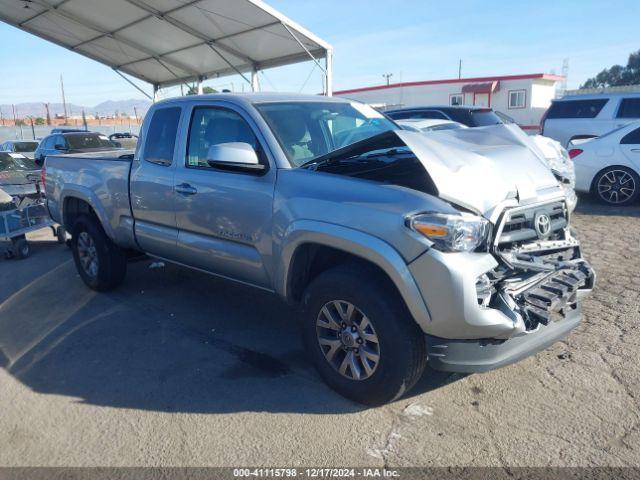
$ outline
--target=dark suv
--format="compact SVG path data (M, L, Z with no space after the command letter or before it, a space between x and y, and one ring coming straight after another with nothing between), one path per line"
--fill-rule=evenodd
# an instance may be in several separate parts
M454 121L465 125L469 127L479 127L505 123L501 119L491 108L471 106L416 106L384 111L384 114L394 120L415 119L441 119Z
M54 133L44 138L40 143L34 154L34 159L37 164L41 166L44 162L46 156L55 154L74 153L78 153L115 150L118 147L104 135L93 132L64 132L62 133Z

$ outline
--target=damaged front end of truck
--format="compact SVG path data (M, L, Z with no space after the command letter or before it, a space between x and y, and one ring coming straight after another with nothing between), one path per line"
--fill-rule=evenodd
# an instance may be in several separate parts
M406 226L428 238L430 247L424 254L410 263L409 267L420 289L431 316L426 331L430 363L437 369L462 372L484 371L514 362L544 348L567 335L580 321L580 299L593 288L595 281L593 269L583 257L570 223L573 205L568 201L565 186L561 185L545 163L522 141L505 130L496 129L493 133L468 129L445 135L427 135L406 131L387 132L329 154L314 161L306 168L369 180L419 191L443 200L459 212L461 228L453 227L457 214L433 212L408 212ZM445 237L459 246L444 245L437 239ZM426 218L426 223L416 227L416 219ZM437 222L438 217L446 217L446 222ZM465 243L465 236L474 239Z

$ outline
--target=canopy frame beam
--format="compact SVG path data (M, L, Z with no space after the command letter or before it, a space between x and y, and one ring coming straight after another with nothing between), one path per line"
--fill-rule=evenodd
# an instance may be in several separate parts
M86 25L93 30L100 32L102 36L107 36L113 38L118 41L147 55L159 62L165 68L167 67L159 61L159 57L145 47L127 39L121 36L116 33L106 32L100 27L92 22L86 20L64 11L60 10L58 5L55 7L42 0L35 0L34 3L47 10L40 13L52 13L77 23ZM199 75L194 71L189 67L177 61L170 59L166 59L166 62L176 67L193 75ZM30 20L20 23L23 28ZM179 78L175 73L169 70L171 74ZM69 47L74 52L76 47Z

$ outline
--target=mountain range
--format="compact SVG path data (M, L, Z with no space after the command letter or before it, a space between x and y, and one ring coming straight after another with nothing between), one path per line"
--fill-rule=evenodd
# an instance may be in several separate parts
M93 106L85 106L67 103L67 116L81 115L83 109L87 115L93 115L97 114L101 116L114 115L116 112L130 115L134 115L134 106L137 111L138 116L143 116L151 105L150 101L143 99L131 99L118 101L108 100ZM46 118L46 110L43 102L28 102L14 104L17 118L23 118L29 116ZM64 113L64 108L62 103L49 103L49 108L51 117ZM3 118L12 118L13 112L11 104L0 104L0 111Z

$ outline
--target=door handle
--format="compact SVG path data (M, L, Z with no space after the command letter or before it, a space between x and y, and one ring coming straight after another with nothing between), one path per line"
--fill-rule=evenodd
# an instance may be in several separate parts
M183 183L175 186L175 191L180 194L183 195L192 195L197 194L197 189L189 184L187 183Z
M634 148L630 150L632 151L630 152L639 153L640 153L640 149L638 148Z

